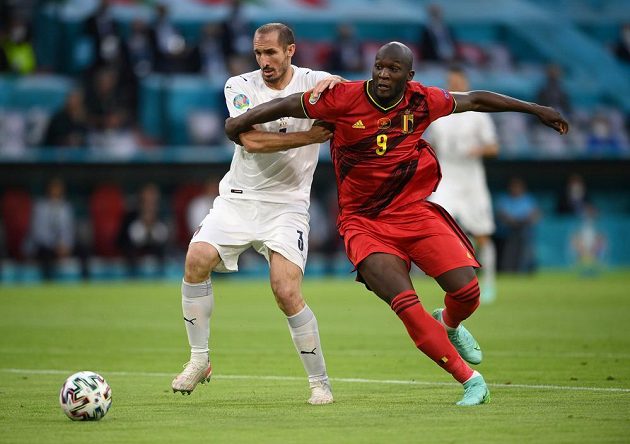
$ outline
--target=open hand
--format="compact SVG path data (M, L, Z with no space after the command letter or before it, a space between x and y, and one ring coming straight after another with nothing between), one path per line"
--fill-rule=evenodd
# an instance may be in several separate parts
M312 92L313 97L317 98L327 89L332 89L336 85L343 82L347 80L337 75L331 75L319 81L314 88Z
M551 127L561 134L566 134L569 129L569 125L567 121L563 118L559 112L554 109L550 107L543 106L539 106L536 113L540 121L547 126Z

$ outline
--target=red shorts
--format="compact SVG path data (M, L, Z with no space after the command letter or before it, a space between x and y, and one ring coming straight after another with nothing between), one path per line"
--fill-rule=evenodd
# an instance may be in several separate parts
M408 205L376 219L370 219L355 215L343 218L339 225L339 232L343 237L348 257L356 268L371 253L386 253L395 255L406 261L409 268L413 262L429 276L436 277L450 270L466 266L481 267L475 257L473 247L465 234L450 215L439 205L423 200Z

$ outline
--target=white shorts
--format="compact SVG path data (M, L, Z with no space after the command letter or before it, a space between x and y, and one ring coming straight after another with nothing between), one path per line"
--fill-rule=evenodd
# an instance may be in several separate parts
M300 205L264 202L241 199L226 199L220 196L214 200L213 206L191 239L191 243L205 242L214 246L219 253L221 261L213 271L224 272L238 272L238 257L251 246L269 262L271 251L277 252L296 265L304 272L308 251L309 217L307 209Z
M495 227L491 198L489 193L485 187L474 190L470 190L465 197L445 192L438 187L438 190L430 196L429 200L437 203L446 209L451 215L460 225L464 231L475 236L493 235Z

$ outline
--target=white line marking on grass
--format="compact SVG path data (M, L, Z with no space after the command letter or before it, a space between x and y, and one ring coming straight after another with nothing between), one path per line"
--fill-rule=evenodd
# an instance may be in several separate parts
M524 384L511 384L489 383L488 386L499 388L541 389L546 390L561 390L605 392L630 393L630 388L625 388L613 387L611 388L597 387ZM458 384L447 382L439 382L408 380L389 380L354 378L331 378L331 382L377 384L402 385L445 386L454 386ZM255 375L213 375L212 379L241 380L252 380L303 381L305 377L264 375L259 376ZM0 372L8 373L21 374L69 375L75 372L68 370L44 369L32 369L0 368ZM104 371L103 374L109 376L156 377L174 377L175 373L155 372Z

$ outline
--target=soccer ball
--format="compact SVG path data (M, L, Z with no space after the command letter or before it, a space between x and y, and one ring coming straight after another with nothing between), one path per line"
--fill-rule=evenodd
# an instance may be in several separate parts
M112 400L111 388L102 376L94 372L88 371L81 371L68 377L60 390L59 399L61 407L65 414L73 421L94 420L99 420L105 416L111 406Z

